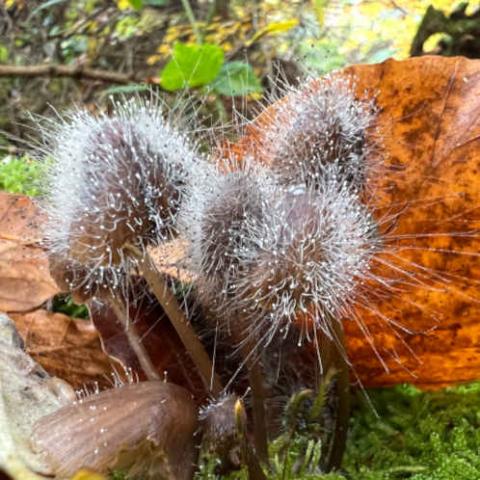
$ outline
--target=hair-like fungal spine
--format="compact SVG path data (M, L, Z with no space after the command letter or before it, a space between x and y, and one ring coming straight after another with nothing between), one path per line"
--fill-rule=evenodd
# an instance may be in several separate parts
M178 131L173 118L167 117L158 100L131 99L115 103L112 115L102 114L96 116L84 111L74 111L60 121L47 122L43 130L49 156L54 160L48 176L47 195L44 203L47 219L45 230L46 243L52 260L52 270L58 282L86 299L103 289L117 290L121 287L129 271L135 264L125 247L131 245L142 251L149 244L158 244L172 237L176 231L175 224L179 205L187 188L190 166L197 161L196 148L184 132Z
M328 75L320 81L308 79L299 87L283 86L280 90L281 99L275 99L275 109L268 109L261 115L258 127L260 140L256 146L260 159L266 162L277 172L285 184L304 184L314 188L320 185L325 171L333 166L351 186L358 190L363 190L367 174L366 159L372 152L372 146L366 143L366 132L372 125L376 112L373 100L362 100L355 97L352 80Z
M228 303L235 309L236 284L242 271L255 261L258 247L255 243L256 239L248 234L264 220L269 199L272 195L276 185L274 178L269 170L246 159L241 165L230 164L226 170L221 167L208 166L209 174L197 175L198 181L192 187L181 209L180 220L180 232L190 243L187 261L188 267L197 274L197 288L202 304L221 316ZM228 328L229 319L221 327Z
M331 168L320 177L315 188L306 185L282 186L273 172L245 158L238 170L209 176L209 189L200 184L191 191L187 206L183 210L182 223L184 233L191 243L190 266L198 275L198 288L204 303L214 310L219 327L230 333L235 322L234 329L239 342L250 336L256 343L266 345L279 336L286 337L291 326L296 324L302 338L309 335L309 323L322 330L327 336L332 337L331 319L340 317L352 302L355 286L364 279L368 271L370 258L378 247L376 225L368 211L360 202L357 194L343 178L340 168Z

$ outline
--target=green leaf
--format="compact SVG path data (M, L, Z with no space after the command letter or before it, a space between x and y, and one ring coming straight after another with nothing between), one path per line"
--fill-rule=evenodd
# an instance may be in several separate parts
M134 10L139 10L142 8L143 4L143 0L128 0L128 1L132 8L136 9Z
M178 42L174 46L172 58L165 66L160 74L161 76L160 84L166 91L174 91L188 87L193 88L209 84L217 77L224 62L224 52L219 46L212 44L187 44Z
M253 93L262 92L262 87L259 79L254 72L251 66L247 63L239 61L234 61L224 64L218 76L212 86L215 92L227 96L241 96Z
M9 55L9 51L6 45L0 44L0 63L5 63L8 61Z

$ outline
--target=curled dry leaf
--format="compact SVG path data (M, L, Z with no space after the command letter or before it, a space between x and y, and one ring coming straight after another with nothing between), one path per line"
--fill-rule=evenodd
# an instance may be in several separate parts
M189 392L181 387L168 383L153 381L128 385L96 394L68 405L41 419L35 426L33 440L35 450L44 454L54 468L55 473L61 477L70 477L82 467L101 472L114 468L128 471L133 477L178 480L191 478L195 459L194 434L197 428L197 410Z
M41 246L43 231L44 215L36 203L28 197L0 192L0 311L9 312L25 342L28 353L50 373L66 380L76 388L96 382L107 386L112 369L112 360L103 352L98 334L90 322L70 318L61 314L54 314L38 307L58 293L60 289L50 275L48 256Z
M15 195L0 192L0 311L11 312L27 311L37 307L60 291L49 273L47 257L45 253L39 245L41 238L40 226L42 221L42 214L32 200L25 196Z
M74 391L65 382L51 377L23 351L23 345L12 321L5 315L1 313L0 318L0 471L4 470L15 479L32 480L43 478L42 474L49 476L52 472L50 466L45 460L31 449L30 440L33 424L40 418L51 413L71 401L74 396Z
M480 279L480 77L480 61L462 58L423 57L400 61L391 60L375 65L356 65L343 70L337 74L351 79L358 98L374 98L379 111L374 125L366 134L370 141L377 145L382 171L369 178L365 201L378 222L384 243L372 263L372 276L377 277L367 289L370 293L358 301L351 316L344 321L348 351L356 373L366 386L376 386L407 382L432 387L480 378L480 297L478 290ZM263 127L275 118L275 104L259 117L231 152L241 157L247 153L262 154L257 147L262 141ZM268 164L268 157L259 159Z
M44 310L36 310L29 313L11 315L24 342L27 353L51 374L63 379L68 382L76 389L97 382L101 385L109 385L109 380L112 370L112 360L103 352L98 334L91 322L79 319L74 319L62 314L48 312Z

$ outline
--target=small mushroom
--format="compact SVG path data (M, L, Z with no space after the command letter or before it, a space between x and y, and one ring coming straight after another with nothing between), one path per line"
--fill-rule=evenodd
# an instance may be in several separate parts
M34 426L32 438L33 449L42 454L51 465L57 478L69 478L82 468L103 472L116 469L124 471L133 477L180 480L192 478L196 452L193 433L197 430L197 409L188 391L173 384L157 381L125 385L78 400L39 420Z

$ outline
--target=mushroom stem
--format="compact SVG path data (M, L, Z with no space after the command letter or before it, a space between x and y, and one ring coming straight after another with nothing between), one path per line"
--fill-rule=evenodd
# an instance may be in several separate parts
M249 368L249 381L252 391L252 409L254 432L254 438L256 451L259 458L264 464L268 465L269 461L268 450L268 439L266 423L265 396L265 391L263 383L263 370L260 364L256 363Z
M255 343L254 338L246 337L241 328L242 323L239 319L235 324L237 327L231 330L232 340L239 345L239 352L243 360L243 364L246 368L248 372L248 380L252 395L253 438L255 447L255 452L261 462L267 466L269 465L268 444L268 433L267 429L265 404L266 398L266 392L264 380L264 372L261 359L251 354L255 351Z
M336 387L338 399L333 437L326 455L325 468L327 472L333 470L340 468L346 444L350 412L350 387L349 366L345 349L343 324L340 321L334 320L332 322L336 343L333 348L333 363L336 370L337 370Z
M134 246L128 245L127 248L137 258L140 271L157 299L163 308L172 325L200 373L206 387L215 397L222 392L223 388L220 378L214 371L213 365L210 358L203 345L189 323L177 300L169 288L163 274L157 270L148 252L142 252Z
M246 424L246 413L242 401L238 398L234 408L237 427L240 437L242 454L243 460L247 467L248 473L248 478L251 480L266 480L267 478L259 462L256 454L252 449L249 441L248 440Z
M159 380L161 379L150 358L148 353L144 347L140 338L133 324L129 319L127 308L125 306L119 299L112 295L108 297L109 303L117 318L123 325L129 343L137 357L141 367L143 370L148 380Z

